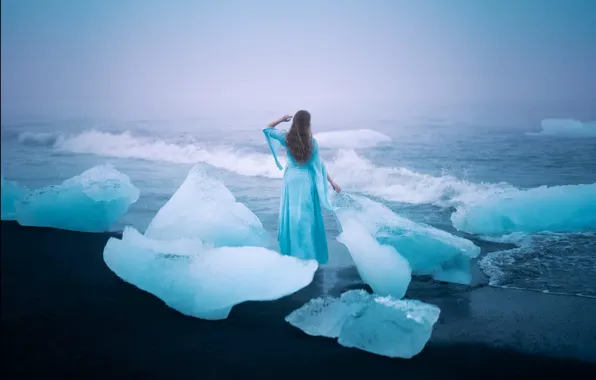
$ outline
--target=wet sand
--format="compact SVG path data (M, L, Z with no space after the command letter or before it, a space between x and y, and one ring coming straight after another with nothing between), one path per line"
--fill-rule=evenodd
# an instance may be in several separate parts
M112 234L93 234L45 228L23 227L11 222L1 222L1 304L2 378L7 379L58 376L69 378L266 379L360 379L366 377L384 377L406 379L500 379L507 378L596 378L596 299L555 295L519 290L493 288L480 283L471 287L443 284L424 278L415 278L406 296L438 305L441 309L441 316L425 349L413 359L391 359L343 347L332 339L309 337L283 320L286 315L321 293L321 283L329 280L330 273L318 272L313 283L299 292L274 302L249 302L236 306L226 321L206 321L184 316L166 306L158 299L122 281L107 268L102 259L103 246ZM357 282L357 273L351 268L331 275L346 284ZM327 291L336 296L351 287L341 286Z

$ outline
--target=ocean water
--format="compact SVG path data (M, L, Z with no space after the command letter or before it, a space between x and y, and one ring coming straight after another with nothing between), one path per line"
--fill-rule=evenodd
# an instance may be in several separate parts
M512 243L514 248L497 250L481 256L478 263L491 285L596 297L596 125L572 120L547 120L542 123L510 124L461 122L437 118L413 118L409 120L372 120L360 125L314 124L313 128L330 173L345 191L362 194L386 205L400 215L417 222L423 222L463 237L484 240L489 244ZM42 122L14 122L2 124L2 176L33 188L59 183L95 165L109 163L128 176L141 191L140 199L113 228L119 230L129 224L143 232L151 219L181 184L193 164L201 162L215 167L230 190L261 219L266 229L275 235L282 175L269 153L259 124L244 122L241 118L232 123L214 119L198 119L175 121L107 121L77 120ZM343 246L334 240L338 233L334 218L326 213L325 218L330 250L330 266L350 266L351 262ZM474 209L474 216L464 228L455 223L454 212L469 217ZM486 231L482 233L466 233L470 228ZM505 207L510 198L518 203Z

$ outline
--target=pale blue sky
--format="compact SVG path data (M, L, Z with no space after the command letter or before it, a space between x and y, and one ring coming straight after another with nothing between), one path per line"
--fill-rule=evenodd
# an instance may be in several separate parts
M2 112L74 116L143 118L200 116L202 112L255 109L293 111L299 108L315 109L372 110L401 106L416 107L502 103L596 103L596 0L295 0L279 1L187 0L2 0Z

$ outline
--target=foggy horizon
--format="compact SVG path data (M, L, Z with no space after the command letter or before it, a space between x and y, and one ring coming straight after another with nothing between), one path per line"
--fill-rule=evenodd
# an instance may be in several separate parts
M49 117L140 118L189 118L203 115L250 112L285 113L304 108L331 116L334 112L379 113L407 110L415 113L440 108L493 107L512 105L542 109L546 116L572 117L574 112L594 116L591 104L596 97L596 76L592 70L596 57L596 3L556 1L451 1L336 1L293 1L281 4L274 1L223 1L121 2L111 0L92 3L73 1L2 0L2 115L45 115Z

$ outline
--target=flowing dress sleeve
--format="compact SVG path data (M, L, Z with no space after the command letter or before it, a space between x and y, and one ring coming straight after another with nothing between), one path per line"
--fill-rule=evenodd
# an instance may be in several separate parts
M330 211L335 211L330 201L329 186L327 179L327 171L324 163L319 153L319 149L317 141L313 137L313 156L311 161L315 176L315 182L320 204L326 209Z
M283 170L283 167L279 161L277 155L277 151L281 146L286 147L285 141L286 131L276 129L272 127L266 127L263 131L264 134L277 166L281 170Z

